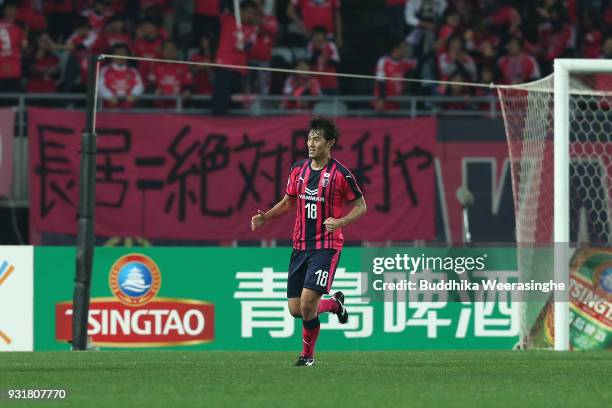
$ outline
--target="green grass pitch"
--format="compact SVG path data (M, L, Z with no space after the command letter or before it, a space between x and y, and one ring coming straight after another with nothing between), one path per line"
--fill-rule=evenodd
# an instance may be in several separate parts
M34 353L0 353L0 407L147 407L273 407L311 406L359 407L363 406L452 407L512 406L517 407L612 407L612 352L559 353L550 351L508 352L459 351L429 352L318 352L316 367L291 367L296 353L277 352L104 351L81 353L60 352ZM23 389L67 389L65 401L40 401L8 400L7 390L12 388Z

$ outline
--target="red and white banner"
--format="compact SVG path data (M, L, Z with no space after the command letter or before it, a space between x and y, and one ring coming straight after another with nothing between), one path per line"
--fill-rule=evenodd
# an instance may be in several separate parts
M13 172L13 143L15 123L15 111L11 108L2 108L0 111L0 197L7 196L10 194Z
M307 157L306 140L309 116L293 116L258 118L221 118L188 116L103 113L98 115L97 126L98 144L96 194L96 235L203 240L223 240L268 238L289 239L295 215L287 215L255 233L250 232L250 218L259 209L268 209L282 198L291 163ZM348 240L427 240L435 238L435 186L434 157L436 153L436 122L434 118L388 119L338 118L337 123L341 134L334 156L352 170L364 193L369 210L367 215L344 234ZM76 230L80 141L85 119L84 113L44 109L29 109L31 221L35 230L74 234Z
M112 298L94 298L91 302L88 323L88 334L96 346L111 347L156 347L199 344L214 341L214 305L189 299L180 299L160 298L141 307L134 307L128 306ZM55 312L56 332L56 340L69 342L72 338L72 301L57 303Z

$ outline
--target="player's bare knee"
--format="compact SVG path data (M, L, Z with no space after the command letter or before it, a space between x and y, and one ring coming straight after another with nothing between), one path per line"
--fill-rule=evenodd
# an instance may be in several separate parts
M315 318L317 314L317 309L316 305L311 303L312 302L302 302L301 307L301 313L302 317L306 320L310 320Z
M300 309L292 308L290 305L289 309L291 316L293 316L295 318L301 318L302 316L301 311Z
M300 304L299 299L299 298L295 299L290 299L288 302L289 311L291 315L292 316L296 318L300 318L302 317Z

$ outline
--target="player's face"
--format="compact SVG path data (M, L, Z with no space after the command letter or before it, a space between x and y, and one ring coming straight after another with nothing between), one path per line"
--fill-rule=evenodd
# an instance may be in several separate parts
M321 131L311 130L308 135L307 144L308 148L309 158L317 160L322 159L326 157L330 154L331 146L333 142L326 140Z

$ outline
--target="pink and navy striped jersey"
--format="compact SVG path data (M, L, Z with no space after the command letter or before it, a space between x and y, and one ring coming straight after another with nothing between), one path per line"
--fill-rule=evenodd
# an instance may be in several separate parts
M332 157L326 167L320 170L312 170L310 159L296 162L291 168L286 190L286 194L297 199L296 219L293 236L293 248L298 250L315 249L333 249L342 250L344 239L340 228L333 232L328 232L323 223L327 218L332 217L337 219L342 217L344 204L359 198L363 196L352 173L344 166Z

